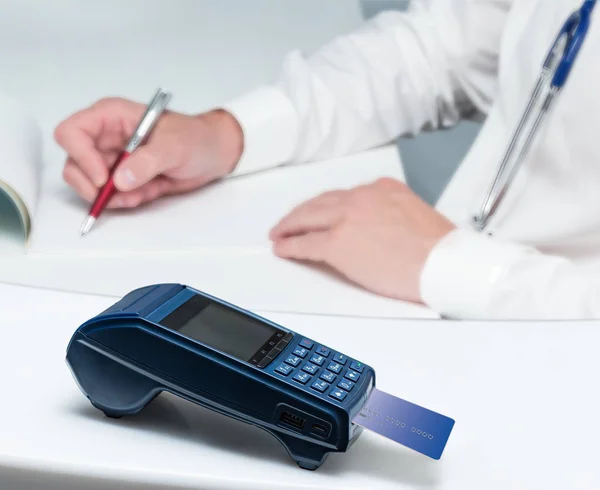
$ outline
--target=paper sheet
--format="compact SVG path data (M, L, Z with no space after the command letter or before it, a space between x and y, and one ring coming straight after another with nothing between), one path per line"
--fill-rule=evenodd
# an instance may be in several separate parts
M38 176L40 171L42 154L41 149L41 135L40 130L35 120L20 103L3 94L0 86L0 191L4 191L13 201L19 211L26 230L29 226L30 221L35 213L37 196L39 188Z
M45 185L39 202L39 212L33 227L29 253L60 254L111 255L142 251L210 251L263 249L270 246L268 235L271 228L295 206L325 191L356 186L387 176L403 180L403 174L395 150L387 147L371 152L324 162L282 167L250 175L228 178L188 195L165 198L143 207L128 211L107 212L101 216L90 233L82 238L79 234L80 226L88 211L88 204L81 201L62 181L55 171Z
M15 205L11 197L0 189L0 250L4 253L15 253L23 250L23 245L26 241L25 236L25 231L23 226L22 219L19 215L19 211Z

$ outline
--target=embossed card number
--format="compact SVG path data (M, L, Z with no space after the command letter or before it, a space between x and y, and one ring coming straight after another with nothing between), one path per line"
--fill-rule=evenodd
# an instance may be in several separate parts
M354 423L434 459L440 459L454 425L455 420L379 390L374 388L365 405L353 420Z

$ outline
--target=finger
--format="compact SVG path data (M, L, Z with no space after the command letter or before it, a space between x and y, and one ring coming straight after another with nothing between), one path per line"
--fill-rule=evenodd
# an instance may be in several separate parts
M149 144L136 151L120 164L119 168L115 171L114 178L115 186L122 191L129 191L139 188L152 180L166 170L167 170L169 161L164 153L158 145L153 145Z
M348 190L337 190L333 191L328 191L321 194L309 200L304 203L299 205L298 208L302 207L315 206L328 205L332 205L341 203L348 194Z
M102 151L120 149L125 143L128 135L124 127L124 120L135 119L135 113L141 109L138 105L118 99L102 99L90 107L77 112L60 123L54 130L54 136L56 141L83 170L98 188L105 183L108 177L108 172L105 165L101 165L102 161L101 156Z
M319 232L328 230L339 224L342 218L341 208L335 206L334 208L316 209L305 209L290 215L283 219L276 227L271 230L270 235L270 240L277 240L293 236L314 232Z
M88 177L74 161L68 158L63 171L63 178L68 185L73 188L82 199L90 203L96 198L99 189L90 181ZM124 207L118 203L119 199L118 194L111 199L107 205L107 208L111 208Z
M329 251L331 243L331 234L328 232L315 232L304 235L285 238L274 242L273 249L275 254L282 258L313 261L317 262L326 261L329 255Z
M103 152L102 156L105 164L108 169L111 169L117 162L119 156L122 152L122 148L118 149L116 149L110 150Z
M134 208L153 201L166 194L166 187L164 179L158 178L133 191L123 192L118 192L111 201L112 205L111 207L118 208Z
M180 180L174 180L163 176L159 176L135 190L117 193L114 202L114 207L121 207L130 208L139 206L155 200L161 197L169 196L186 193L203 185L209 180L205 177L193 179Z
M73 159L69 158L65 164L63 171L63 179L68 185L74 189L81 198L89 202L93 200L98 192L98 188L94 184L78 165L74 161Z
M123 149L133 133L137 122L141 116L143 108L140 104L118 98L106 98L99 101L89 108L73 115L69 120L69 124L76 125L95 141L97 149L101 151L119 151Z
M97 187L101 186L108 176L107 168L103 164L100 151L96 146L96 142L107 128L102 112L94 107L77 112L59 124L54 131L55 140L66 152L83 170Z
M104 152L117 152L125 147L130 136L130 133L126 133L123 131L104 131L96 140L96 147L99 151Z
M381 177L368 186L376 186L380 188L395 190L409 190L407 184L394 178L388 177Z
M108 176L108 171L101 154L95 146L94 140L82 130L76 127L70 126L57 132L57 141L65 150L71 160L79 166L96 187L100 187L106 180Z
M327 194L308 201L300 205L293 210L278 223L270 232L270 238L273 240L287 236L301 234L313 231L323 231L336 225L342 219L342 214L341 199L339 195Z

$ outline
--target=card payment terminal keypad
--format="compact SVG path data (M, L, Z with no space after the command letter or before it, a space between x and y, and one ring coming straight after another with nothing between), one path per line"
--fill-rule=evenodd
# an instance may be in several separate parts
M285 358L275 367L274 372L278 375L288 378L316 394L322 394L330 399L342 402L352 390L359 380L364 367L362 363L350 359L342 353L334 352L324 346L314 344L311 340L304 338L299 341L290 355Z

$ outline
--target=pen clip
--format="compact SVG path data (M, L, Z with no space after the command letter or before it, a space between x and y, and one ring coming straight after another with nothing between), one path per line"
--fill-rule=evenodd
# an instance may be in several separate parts
M158 90L149 104L139 124L130 139L126 147L126 152L130 153L134 151L150 133L168 104L171 98L172 94L164 89L158 89Z

